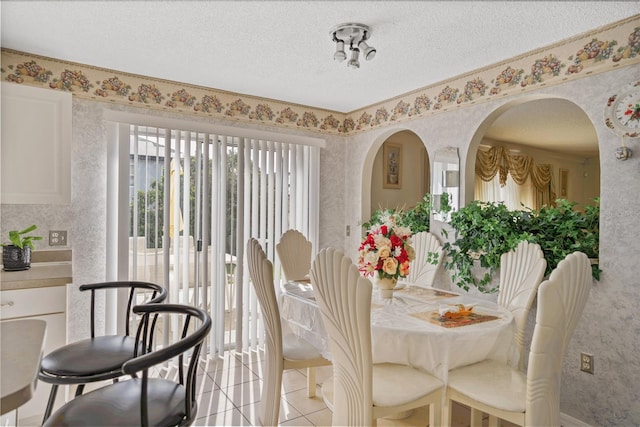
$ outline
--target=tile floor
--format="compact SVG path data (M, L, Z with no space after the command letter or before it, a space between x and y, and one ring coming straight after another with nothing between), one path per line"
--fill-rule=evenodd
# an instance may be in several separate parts
M260 398L262 369L260 358L262 353L254 352L240 354L229 351L226 356L201 363L198 386L200 395L198 413L194 426L248 426L259 425L257 418L258 402ZM279 422L281 426L331 426L331 413L324 404L320 395L320 386L317 387L317 397L307 398L306 381L306 370L289 370L283 374L282 396ZM415 411L410 417L399 420L378 419L378 426L426 426L428 422L428 408L422 408ZM469 426L469 410L461 405L455 405L452 422L454 426ZM321 384L331 373L331 367L316 368L317 383Z
M258 403L260 399L262 371L261 359L263 352L252 351L247 353L228 352L222 357L200 361L197 384L199 396L198 413L193 426L250 426L259 425L257 418ZM317 396L313 398L307 397L306 380L306 370L290 370L283 373L282 396L279 421L280 426L331 426L331 413L322 401L320 387L317 385ZM407 418L398 420L378 419L378 426L428 426L428 408L420 408ZM468 408L455 404L452 425L456 427L469 426L469 412ZM316 383L320 384L331 375L331 366L316 368ZM20 420L18 426L39 426L42 419L41 415ZM84 390L89 391L100 386L100 384L91 384ZM512 427L510 423L502 422L503 427ZM483 425L487 425L486 416Z

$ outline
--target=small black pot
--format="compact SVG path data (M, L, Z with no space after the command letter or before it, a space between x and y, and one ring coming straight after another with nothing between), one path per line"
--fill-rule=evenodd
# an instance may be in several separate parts
M15 271L26 270L30 268L31 260L31 248L29 247L20 248L13 245L3 246L3 265L5 271Z

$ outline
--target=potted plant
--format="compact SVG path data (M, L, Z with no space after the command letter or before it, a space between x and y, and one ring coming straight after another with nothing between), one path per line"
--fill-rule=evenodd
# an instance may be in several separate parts
M481 202L476 200L457 211L452 213L449 223L456 234L453 243L446 242L443 248L448 255L445 259L444 268L452 271L452 280L459 287L468 291L472 287L476 288L483 293L493 293L498 290L492 282L492 278L499 267L501 255L515 248L521 240L532 240L523 226L525 222L524 213L520 211L509 211L505 205L501 203ZM478 277L477 267L482 268L481 276ZM443 229L443 234L447 235L447 231Z
M430 217L432 205L431 202L431 196L428 192L420 202L419 202L412 208L401 214L400 225L411 228L412 235L423 231L429 231L430 227Z
M35 224L21 231L13 230L9 232L9 238L10 242L6 242L2 244L3 248L3 268L7 271L16 271L29 269L31 261L31 253L34 248L32 241L42 240L41 236L27 235L37 228Z
M502 254L515 248L520 241L526 240L540 245L547 263L546 275L549 275L562 259L572 252L577 251L584 252L589 258L597 259L599 247L599 199L595 198L593 205L585 206L584 210L575 209L576 203L558 198L553 206L543 206L539 211L528 209L511 211L501 203L474 201L451 215L450 225L456 232L455 241L445 243L444 248L448 253L444 265L445 269L452 271L452 280L458 286L468 291L472 286L483 293L492 293L498 290L492 282L493 277L500 266L500 258ZM592 276L598 281L601 271L596 262L592 262ZM476 267L482 267L482 272L479 278Z
M381 225L383 221L382 217L395 216L398 225L410 228L412 234L424 231L429 231L430 227L430 216L432 208L431 196L428 192L419 203L407 210L397 208L377 209L372 215L369 221L363 223L362 228L366 231L376 225Z

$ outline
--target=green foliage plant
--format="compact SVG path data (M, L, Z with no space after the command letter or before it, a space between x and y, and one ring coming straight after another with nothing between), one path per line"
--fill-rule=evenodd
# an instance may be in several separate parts
M529 209L509 211L503 203L497 203L474 201L452 214L449 224L456 232L456 241L445 243L444 248L449 254L444 263L445 269L452 271L452 280L458 286L466 290L473 286L483 293L497 292L497 288L490 285L493 276L499 267L501 255L515 248L520 241L526 240L540 245L547 263L546 275L550 274L560 261L574 251L582 251L590 258L598 258L599 244L599 199L594 199L594 205L585 206L584 211L575 209L576 203L559 198L554 206L544 206L538 211ZM487 270L481 277L477 277L472 270L476 261ZM598 281L601 271L596 263L592 267L592 276Z
M37 229L37 227L35 224L25 229L20 231L16 230L9 231L9 238L10 242L6 242L1 245L4 246L15 246L23 250L26 247L31 248L33 251L34 249L33 241L42 240L41 236L26 235Z
M431 201L431 197L429 193L427 193L420 202L419 202L412 208L401 213L400 217L401 225L410 228L413 234L415 234L424 231L429 231L430 227L430 217L432 204Z
M547 261L546 275L550 274L560 261L572 252L577 251L584 252L590 259L599 258L599 234L600 202L599 198L594 198L594 204L585 206L584 211L576 210L576 202L570 202L564 199L558 199L555 206L544 206L537 212L532 212L527 228L532 237L532 241L540 245ZM592 276L599 281L601 271L595 263L592 267Z
M401 208L380 208L373 213L369 221L363 223L362 228L365 233L373 226L382 224L382 218L395 215L400 226L411 228L412 235L424 231L429 231L430 227L430 216L432 207L431 196L428 192L419 203L418 202L412 209L405 210Z
M437 212L443 214L448 214L452 212L453 208L451 204L451 198L452 198L451 194L445 192L440 195L440 210Z
M473 286L483 293L497 292L496 288L491 287L490 283L493 275L500 265L500 256L504 253L514 249L521 240L531 240L531 236L522 227L522 213L518 211L509 211L504 204L474 201L457 211L452 212L449 224L456 232L456 239L453 243L447 242L443 248L448 255L444 263L444 268L453 271L452 280L460 287L466 290ZM486 272L479 278L475 276L472 270L475 266L475 261L479 262L480 266L485 268Z

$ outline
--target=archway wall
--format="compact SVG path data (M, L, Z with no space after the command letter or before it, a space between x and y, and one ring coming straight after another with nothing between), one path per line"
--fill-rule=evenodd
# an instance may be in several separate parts
M600 265L603 270L601 280L594 283L587 306L571 342L564 361L561 400L561 409L563 413L592 425L640 425L640 411L632 410L640 399L640 358L640 342L637 338L638 323L637 308L640 304L640 267L637 261L640 251L640 223L637 219L640 205L640 155L621 162L615 158L615 150L621 141L607 129L603 120L603 110L608 97L621 87L637 79L640 67L632 66L550 87L544 87L533 93L507 97L464 108L456 108L431 116L345 138L344 221L351 229L350 235L336 245L345 247L345 252L355 259L361 235L359 225L370 206L370 183L362 182L370 179L373 160L380 145L392 134L404 129L411 130L425 143L431 160L437 148L458 147L461 163L461 205L473 198L473 167L467 159L474 159L484 126L489 126L487 118L515 100L529 100L535 97L554 97L567 99L582 109L593 123L598 137L600 153L601 216L600 231ZM585 374L579 370L579 355L581 351L593 354L596 360L597 375ZM626 141L631 149L640 154L640 140ZM626 393L602 393L598 390L626 390Z
M551 165L553 176L554 188L557 198L561 198L576 202L579 208L589 204L593 204L593 199L600 196L600 173L599 156L597 155L587 157L553 152L546 150L510 144L485 138L481 142L489 146L500 146L510 149L515 149L520 154L531 157L536 165L545 164ZM565 195L560 192L559 169L566 169L568 173L568 184L565 188ZM467 164L473 166L473 157L468 157ZM478 195L473 195L472 199L478 199Z
M555 193L557 198L561 198L576 202L579 208L593 204L593 198L600 196L600 167L598 154L589 156L573 154L568 154L495 140L485 137L486 132L500 115L510 109L534 101L546 99L561 100L564 108L568 109L577 110L586 115L578 105L563 97L536 94L532 96L525 96L508 102L500 106L490 113L480 126L471 141L465 162L466 176L465 185L467 189L465 200L461 201L463 205L479 198L473 192L475 177L476 156L481 143L490 146L501 146L507 149L514 150L519 154L531 157L536 165L547 164L551 166L552 180L552 189ZM560 168L566 170L568 175L568 185L564 186L565 191L561 191L559 172ZM595 132L595 126L591 123L587 125ZM544 107L538 103L540 109Z
M380 208L392 208L407 209L416 205L429 190L429 173L428 156L423 142L413 132L401 131L390 136L377 151L372 168L371 181L371 196L370 213ZM384 147L386 143L401 147L399 188L385 186L384 165ZM363 220L369 219L365 215Z

